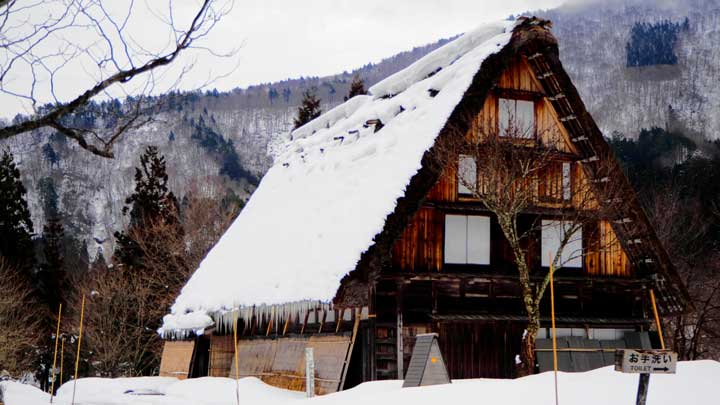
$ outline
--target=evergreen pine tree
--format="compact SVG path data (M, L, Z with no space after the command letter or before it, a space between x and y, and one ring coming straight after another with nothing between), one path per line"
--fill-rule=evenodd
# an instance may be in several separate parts
M37 276L38 287L41 299L47 306L51 314L55 313L58 307L61 303L66 307L66 298L70 295L68 279L65 263L64 229L60 217L51 217L43 228L42 240L43 244L43 261L40 266Z
M350 86L349 94L345 98L345 102L349 99L358 95L364 95L368 93L365 88L363 79L357 74L354 76Z
M31 269L34 264L34 253L32 241L33 226L25 195L26 190L20 179L20 172L15 163L13 156L9 151L5 150L0 158L0 255L17 268L22 269L29 279Z
M316 118L321 114L320 103L320 99L317 98L316 93L316 89L312 88L304 92L302 102L298 109L298 114L294 121L294 130L302 126Z
M126 205L123 209L123 215L129 215L129 229L124 232L115 232L117 246L115 252L115 256L118 262L127 266L136 267L142 267L142 260L143 252L132 234L157 222L174 225L180 230L178 218L178 203L176 197L168 188L168 178L165 159L155 146L148 146L140 158L141 166L136 168L135 177L135 190L125 201Z

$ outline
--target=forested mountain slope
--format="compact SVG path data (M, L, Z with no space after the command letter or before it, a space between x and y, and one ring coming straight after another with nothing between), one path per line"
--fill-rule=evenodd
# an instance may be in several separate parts
M67 232L86 242L91 257L101 248L107 253L113 249L113 232L123 227L122 206L133 185L133 170L145 145L157 145L167 159L171 187L180 198L189 192L202 193L218 198L231 197L247 198L271 162L267 150L270 143L290 130L303 91L315 86L324 111L343 101L354 73L359 73L368 87L448 41L442 40L348 72L329 77L293 79L223 92L173 93L162 96L162 111L152 123L127 135L116 147L116 159L108 160L91 155L47 130L21 136L6 142L20 164L37 234L45 222L44 206L48 200L57 200ZM694 139L720 137L720 22L720 3L716 0L687 0L679 3L644 0L584 1L533 14L553 20L553 30L559 41L562 61L594 117L608 136L615 133L634 139L642 128L660 127L682 132ZM116 101L92 106L75 120L96 120L112 127L114 115L122 112L122 102Z

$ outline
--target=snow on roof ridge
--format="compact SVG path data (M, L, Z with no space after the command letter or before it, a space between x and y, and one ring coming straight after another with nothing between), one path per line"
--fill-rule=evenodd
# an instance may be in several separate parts
M171 315L161 330L162 335L174 330L198 330L208 326L207 314L218 324L226 313L234 308L314 301L330 303L343 277L355 268L361 256L372 244L413 177L421 167L423 154L431 148L450 115L462 98L486 58L502 49L510 40L512 22L487 24L465 36L459 45L441 48L419 65L411 65L407 73L399 72L379 88L394 91L403 89L392 97L365 96L356 97L331 110L292 133L292 138L283 145L272 166L238 217L207 255L175 301ZM431 66L438 66L441 54L446 58L442 69L428 78L420 75Z
M369 93L376 98L391 96L406 90L409 86L430 76L453 63L463 55L485 42L492 37L513 27L516 23L505 20L483 24L473 30L466 33L445 45L429 53L406 68L386 78L369 88Z

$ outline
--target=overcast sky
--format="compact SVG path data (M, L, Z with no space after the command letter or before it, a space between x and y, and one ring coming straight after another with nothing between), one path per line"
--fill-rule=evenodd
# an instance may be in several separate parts
M192 58L196 59L193 69L184 79L180 87L191 90L211 77L233 72L227 76L217 79L209 86L223 90L302 76L325 76L352 69L406 50L466 31L486 21L499 19L529 10L552 8L562 4L562 0L303 0L236 0L231 13L222 19L202 45L222 52L240 46L236 57L231 59L218 58L205 53L188 54L181 63L186 64ZM158 23L157 15L145 11L147 4L166 4L161 2L151 3L146 4L137 10L130 25L135 40L142 43L165 38L167 28ZM94 75L85 65L67 69L56 89L59 98L67 99L88 86ZM6 95L0 95L3 117L29 111L27 103L23 106L17 99ZM176 14L188 21L198 4L198 0L183 0L174 4ZM38 94L41 101L50 101L48 92L41 90ZM18 86L29 78L15 77ZM122 4L121 0L112 0L114 4Z

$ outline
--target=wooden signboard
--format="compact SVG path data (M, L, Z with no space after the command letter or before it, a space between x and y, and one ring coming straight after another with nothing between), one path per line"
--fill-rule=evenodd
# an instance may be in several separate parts
M435 333L417 335L415 345L402 388L409 387L415 387L451 383L448 371L440 350L438 342L438 335Z
M658 374L676 374L677 354L669 350L632 350L626 349L616 351L616 355L615 370L625 373Z

